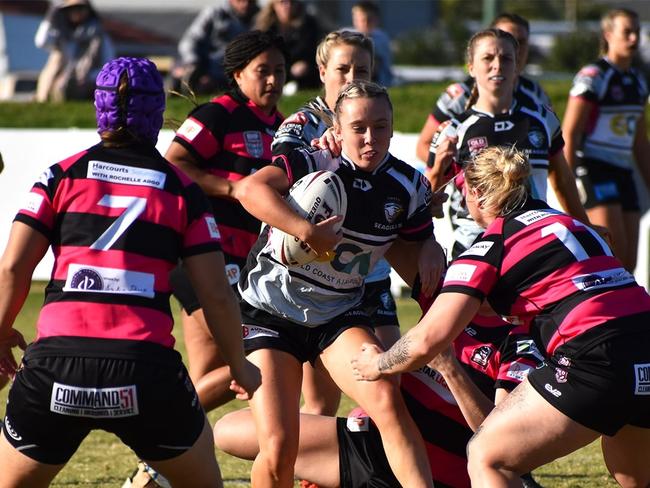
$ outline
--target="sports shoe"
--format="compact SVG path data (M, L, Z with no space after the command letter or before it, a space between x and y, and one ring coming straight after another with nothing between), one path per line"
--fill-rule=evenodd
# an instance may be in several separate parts
M137 467L130 477L128 477L122 486L122 488L173 488L166 478L142 461L139 461Z
M533 478L532 473L527 473L521 476L522 486L524 488L543 488L543 486L541 485Z

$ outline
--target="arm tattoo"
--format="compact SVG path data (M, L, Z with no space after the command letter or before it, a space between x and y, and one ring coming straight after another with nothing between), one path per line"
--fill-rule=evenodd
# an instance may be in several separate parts
M407 363L411 358L410 350L411 340L408 336L404 336L399 340L387 351L381 354L378 361L378 367L380 372L384 372L399 364Z

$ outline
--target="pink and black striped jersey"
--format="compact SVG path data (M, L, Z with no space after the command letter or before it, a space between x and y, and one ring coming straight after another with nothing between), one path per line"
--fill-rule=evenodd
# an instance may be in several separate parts
M271 144L277 129L283 121L283 117L277 110L266 116L259 107L239 93L234 91L215 98L209 102L198 107L192 112L177 131L174 141L180 144L190 152L200 167L213 174L231 181L238 181L270 163L272 158ZM222 246L227 265L238 267L234 271L229 269L232 283L237 281L239 274L245 263L248 253L258 237L261 225L260 221L248 213L238 201L229 198L209 197L222 235Z
M482 299L486 298L494 310L509 322L519 326L536 338L549 354L589 330L604 324L612 319L650 311L650 297L612 254L611 250L595 231L572 217L550 208L545 202L531 199L519 209L492 222L474 245L455 260L447 272L442 291L463 293Z
M465 420L457 403L447 386L441 374L426 365L416 371L402 375L401 388L406 404L424 439L435 485L459 488L471 486L467 470L466 446L473 433ZM477 316L454 341L455 355L470 377L487 398L494 399L496 387L510 391L523 381L529 372L541 364L543 358L532 339L498 317L485 317Z
M41 232L50 240L55 259L53 270L37 325L38 339L57 336L68 336L149 341L173 348L174 339L171 333L173 322L169 304L170 290L168 274L181 258L220 250L218 229L206 198L198 186L166 160L152 147L107 148L100 144L58 163L47 169L35 184L15 219Z

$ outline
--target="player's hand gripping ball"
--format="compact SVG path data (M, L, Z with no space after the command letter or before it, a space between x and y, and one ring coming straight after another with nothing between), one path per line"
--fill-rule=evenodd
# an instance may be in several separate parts
M330 171L322 170L307 175L299 180L292 186L286 199L289 204L299 215L313 223L317 223L336 215L345 215L347 210L347 196L341 180L338 175ZM335 255L334 251L318 254L314 251L304 242L299 239L276 228L272 228L269 240L273 256L283 264L293 266L306 264L315 260L326 261L333 259ZM343 219L335 225L335 230L339 230L343 223Z

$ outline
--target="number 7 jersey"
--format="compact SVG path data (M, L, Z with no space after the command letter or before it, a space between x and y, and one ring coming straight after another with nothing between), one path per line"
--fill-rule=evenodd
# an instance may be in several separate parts
M571 217L551 208L544 201L530 200L521 208L493 221L473 246L458 257L447 271L442 292L457 292L488 300L493 309L507 321L522 327L543 344L549 355L559 347L590 330L603 325L610 320L650 311L650 297L613 255L608 246L594 230ZM638 323L642 327L647 327L647 323Z
M196 184L168 162L152 147L106 148L100 144L56 164L47 169L35 184L15 219L42 233L51 243L55 261L38 322L38 337L71 336L151 341L170 348L175 341L171 334L173 322L169 305L170 289L168 274L180 258L220 250L219 233L207 199Z

